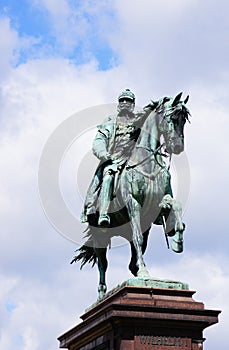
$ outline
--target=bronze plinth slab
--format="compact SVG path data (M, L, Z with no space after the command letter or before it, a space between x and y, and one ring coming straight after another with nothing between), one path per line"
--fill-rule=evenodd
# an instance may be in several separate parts
M177 284L177 288L174 288L178 282L165 281L161 284L156 280L150 280L140 281L140 279L132 279L125 282L113 290L103 299L96 303L81 316L82 322L58 338L60 342L60 348L66 348L70 350L203 350L203 329L217 323L220 311L205 309L204 304L193 299L193 295L196 291L188 290L186 284ZM157 285L168 286L172 286L168 288L161 288ZM141 281L140 285L132 285L140 283L134 283ZM152 281L157 281L156 286Z

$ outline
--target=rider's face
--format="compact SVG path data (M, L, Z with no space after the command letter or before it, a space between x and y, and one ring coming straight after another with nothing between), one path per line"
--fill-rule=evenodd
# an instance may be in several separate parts
M132 112L134 109L134 102L130 99L126 98L122 98L119 100L119 104L118 107L119 111L127 111Z

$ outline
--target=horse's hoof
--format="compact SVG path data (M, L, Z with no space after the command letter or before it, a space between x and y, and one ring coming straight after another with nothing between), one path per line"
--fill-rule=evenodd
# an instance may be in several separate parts
M98 300L102 299L106 293L107 289L107 286L103 284L100 284L98 288L98 295L99 293L98 298Z
M151 277L147 269L145 268L140 268L137 273L137 277L142 278L149 278Z
M183 251L183 241L179 241L179 242L174 240L173 238L172 243L172 245L171 246L173 251L177 253L182 253Z
M177 231L174 237L173 237L171 246L173 251L177 253L182 253L183 251L183 232L185 231L181 230L183 231Z

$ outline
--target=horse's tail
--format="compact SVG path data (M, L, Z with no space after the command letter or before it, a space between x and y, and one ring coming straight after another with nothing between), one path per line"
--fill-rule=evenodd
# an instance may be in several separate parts
M87 263L91 263L93 268L97 261L97 257L93 247L93 240L91 235L89 233L88 235L89 237L87 241L78 249L76 251L77 254L74 256L70 263L71 264L75 262L81 261L80 269Z
M86 263L92 263L92 267L94 266L97 261L97 258L93 248L86 245L83 245L78 249L76 251L78 254L74 256L71 262L69 263L71 264L74 262L82 261L81 262L80 270Z

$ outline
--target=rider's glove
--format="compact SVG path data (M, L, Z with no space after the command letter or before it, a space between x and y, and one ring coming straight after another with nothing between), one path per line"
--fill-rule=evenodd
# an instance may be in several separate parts
M100 154L100 157L99 157L102 162L103 160L103 162L108 160L112 158L111 157L109 153L107 152Z

